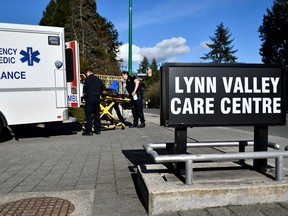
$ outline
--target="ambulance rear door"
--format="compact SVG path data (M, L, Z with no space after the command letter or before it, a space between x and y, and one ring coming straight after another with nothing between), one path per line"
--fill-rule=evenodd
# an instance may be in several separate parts
M66 43L65 56L66 54L66 65L67 85L67 95L68 107L76 108L80 107L80 72L79 51L79 45L77 41L71 41Z

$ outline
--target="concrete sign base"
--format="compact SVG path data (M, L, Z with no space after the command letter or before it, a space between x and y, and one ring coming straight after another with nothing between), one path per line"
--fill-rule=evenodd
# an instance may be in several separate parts
M169 172L167 168L161 164L151 164L138 166L138 183L144 204L149 214L153 215L169 213L194 209L201 209L209 207L216 207L232 205L242 205L263 203L282 202L288 201L288 179L284 173L284 181L278 182L273 179L274 174L272 169L264 175L250 169L231 162L227 163L211 163L211 166L206 166L210 163L205 163L205 168L201 163L195 164L194 178L193 185L186 185L173 174Z

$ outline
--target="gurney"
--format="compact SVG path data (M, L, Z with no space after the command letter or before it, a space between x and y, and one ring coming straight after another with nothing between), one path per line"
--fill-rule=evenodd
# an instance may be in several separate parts
M116 94L113 90L109 89L107 89L103 92L100 105L100 113L101 127L104 129L114 129L117 127L121 127L123 131L124 130L126 125L125 126L125 122L121 121L115 117L112 113L112 111L115 107L116 106L121 105L123 109L131 109L131 100L127 95L123 94ZM107 121L104 124L103 121Z
M131 100L128 96L129 95L121 94L117 94L111 89L107 89L102 92L100 107L100 111L101 129L105 130L106 129L114 129L117 127L121 127L122 130L124 130L126 125L125 126L125 122L121 121L112 114L112 112L115 107L116 106L121 105L123 109L132 109ZM82 126L82 129L85 130L85 121ZM92 131L94 131L94 128L92 128Z

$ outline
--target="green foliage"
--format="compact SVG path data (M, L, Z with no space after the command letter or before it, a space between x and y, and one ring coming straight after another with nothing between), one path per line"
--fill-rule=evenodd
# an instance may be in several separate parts
M160 73L158 69L158 65L155 59L153 59L151 64L150 67L152 71L152 75L151 80L152 78L153 82L157 82L160 78Z
M151 101L148 103L148 107L151 108L159 108L160 106L160 82L159 80L150 85L146 92L144 93L145 101Z
M155 107L159 107L160 99L160 74L159 72L157 63L155 59L153 59L151 65L148 60L147 57L143 57L143 60L140 62L139 66L138 73L147 73L148 69L152 69L152 75L151 77L147 76L142 78L141 85L142 89L143 89L145 101L149 100L149 108Z
M149 68L149 60L144 56L142 61L140 62L139 66L138 73L147 73ZM150 77L145 76L147 77L143 77L141 82L141 86L144 92L147 90L152 83Z
M212 39L212 44L206 43L206 44L211 50L210 52L204 55L205 56L200 59L207 60L212 60L213 63L233 63L236 61L237 57L233 55L233 54L237 52L237 50L231 50L235 47L230 45L232 43L234 39L230 40L229 39L231 36L230 32L229 34L229 29L224 27L223 23L220 23L220 25L217 25L217 28L214 34L214 37L210 37L211 41Z
M51 0L49 4L47 5L46 9L43 13L43 16L39 23L40 25L49 26L65 27L65 25L69 16L69 11L71 10L70 8L69 1L61 0Z
M139 65L138 73L147 73L147 72L149 68L149 59L148 61L147 57L144 56L142 60Z
M262 43L260 50L260 54L262 57L262 61L267 64L281 64L288 67L288 0L275 0L272 9L267 9L267 14L263 18L263 24L259 28L260 36Z
M76 118L77 120L77 122L83 122L81 121L85 120L85 113L83 108L69 108L69 113L71 116Z
M56 16L55 14L57 10L57 6L55 1L53 0L51 0L49 4L47 5L46 9L43 13L43 16L39 23L40 25L49 26L47 25L53 26L64 27L64 25L58 25L58 23L56 23L55 16Z
M96 0L51 0L43 14L43 17L40 22L40 25L65 27L65 41L77 40L79 42L81 63L81 68L87 68L87 61L90 66L95 69L96 73L110 75L119 75L120 70L118 62L116 58L119 46L123 43L118 41L118 33L113 24L97 13L96 8Z
M85 57L80 57L80 72L86 72L86 69L90 67L90 65L88 59Z

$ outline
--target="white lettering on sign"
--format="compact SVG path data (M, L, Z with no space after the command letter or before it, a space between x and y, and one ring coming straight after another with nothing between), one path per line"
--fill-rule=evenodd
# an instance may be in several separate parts
M214 105L214 98L185 98L183 102L182 102L180 98L172 98L170 105L172 114L176 115L183 114L214 114L214 109L213 111Z
M235 77L237 78L231 77L223 77L222 80L223 80L223 84L225 91L225 93L277 93L277 86L279 82L279 77L262 77L261 80L261 84L262 85L258 86L258 77L253 77L252 82L253 83L249 83L249 78L244 76L244 80L242 77Z
M180 86L180 79L179 77L175 77L175 93L199 93L216 93L216 77L183 77L184 82L184 86ZM194 82L194 86L192 85Z
M220 95L223 94L222 98L217 98L217 100L220 104L215 105L215 98L206 95L204 98L194 96L197 94L217 94L216 77L189 77L185 76L183 77L175 77L175 94L178 96L171 99L170 104L171 113L175 115L186 114L214 114L214 109L217 105L218 110L220 110L222 114L274 114L281 113L282 109L282 104L281 97L273 95L271 94L278 94L281 89L279 88L280 77L218 77L218 87L222 85ZM179 97L182 93L183 97ZM188 93L191 97L187 96ZM257 94L252 96L251 94ZM245 94L250 94L246 96Z
M182 89L180 89L180 83L179 85L180 81L179 83L179 77L175 77L175 93L182 93L185 91Z
M257 114L262 113L264 114L281 113L281 98L277 97L270 99L272 98L233 98L231 99L226 97L221 99L221 112L224 114L250 114L252 113ZM261 111L260 107L262 107Z

